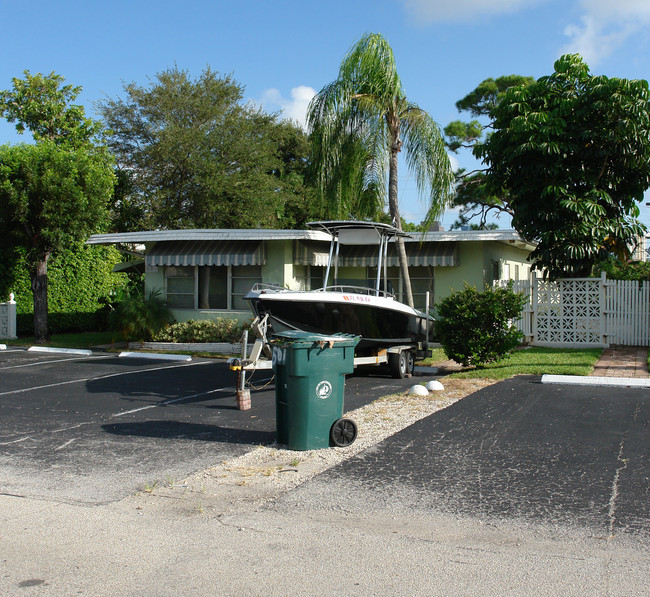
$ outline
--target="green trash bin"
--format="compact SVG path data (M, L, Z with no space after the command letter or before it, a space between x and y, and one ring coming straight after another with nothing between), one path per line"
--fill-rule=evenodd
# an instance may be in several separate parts
M274 334L272 360L275 375L276 399L276 422L278 442L296 450L306 450L349 445L356 439L357 428L353 421L342 418L343 412L345 375L354 372L354 349L359 341L359 337L343 334L325 335L299 331L288 331Z

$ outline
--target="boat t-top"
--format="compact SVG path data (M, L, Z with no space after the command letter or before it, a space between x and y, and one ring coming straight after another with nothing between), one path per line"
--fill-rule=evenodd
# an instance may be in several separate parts
M308 223L309 227L329 234L331 239L323 287L311 290L292 290L276 285L257 283L244 298L248 300L257 322L263 321L270 333L294 330L323 334L352 334L361 338L354 353L358 360L369 357L373 359L384 353L389 364L396 363L391 368L402 377L411 366L414 354L424 349L431 333L432 320L428 315L397 300L393 294L387 273L388 246L399 236L405 237L409 235L389 224L363 221L320 221ZM341 248L347 245L377 245L377 277L367 286L339 285L338 280L338 265Z

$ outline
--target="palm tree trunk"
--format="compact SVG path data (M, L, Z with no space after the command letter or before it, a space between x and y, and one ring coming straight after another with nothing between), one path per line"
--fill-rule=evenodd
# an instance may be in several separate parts
M389 190L388 194L389 212L392 218L394 226L401 231L401 220L398 201L398 155L401 144L398 138L393 144L391 151L389 173ZM413 308L414 304L408 266L408 261L403 238L400 235L396 240L399 264L403 283L404 290L406 294L406 303Z

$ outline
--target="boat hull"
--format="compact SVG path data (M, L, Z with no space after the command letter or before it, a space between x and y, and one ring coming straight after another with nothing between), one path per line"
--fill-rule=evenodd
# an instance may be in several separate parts
M410 345L426 341L426 316L392 299L355 294L320 292L287 292L274 293L249 293L246 297L254 314L260 317L268 314L273 333L294 329L323 334L344 333L353 334L361 338L355 352L359 355L379 348L400 345Z

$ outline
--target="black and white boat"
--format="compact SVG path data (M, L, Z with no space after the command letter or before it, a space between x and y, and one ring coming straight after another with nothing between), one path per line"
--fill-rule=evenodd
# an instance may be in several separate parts
M432 332L432 318L420 311L398 301L390 289L387 273L387 256L389 243L394 242L397 236L409 236L392 226L381 223L357 221L326 221L309 223L311 228L328 233L331 237L328 262L323 287L314 290L298 291L261 283L256 284L245 297L255 315L261 320L266 317L272 332L296 330L325 334L341 333L352 334L361 337L354 354L361 356L374 354L379 350L399 346L410 347L411 351L423 348ZM376 245L378 250L377 278L373 282L373 287L343 286L337 283L339 250L343 245ZM328 285L329 279L333 279L333 285Z

